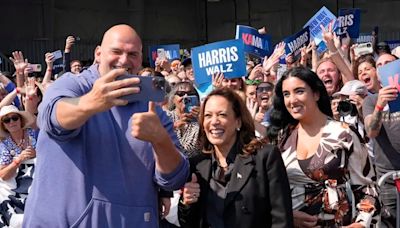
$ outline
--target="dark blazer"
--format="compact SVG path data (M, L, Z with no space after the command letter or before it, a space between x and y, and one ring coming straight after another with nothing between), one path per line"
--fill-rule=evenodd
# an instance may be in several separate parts
M234 163L234 167L230 181L227 186L227 193L225 201L224 218L225 227L229 228L260 227L289 228L293 227L293 220L290 190L285 167L282 160L281 155L277 148L270 145L266 145L257 152L249 156L237 155ZM181 227L195 228L198 227L208 227L206 214L207 204L213 202L207 202L207 194L210 189L209 185L209 181L211 177L211 154L206 154L202 153L190 159L191 172L196 173L201 192L198 202L187 206L179 204L178 214Z

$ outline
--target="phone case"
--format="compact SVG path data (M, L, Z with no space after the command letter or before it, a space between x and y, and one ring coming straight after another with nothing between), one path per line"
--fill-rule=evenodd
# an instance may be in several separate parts
M54 60L56 60L62 58L63 55L62 54L61 50L56 50L58 51L54 51L52 54L54 55Z
M197 96L192 95L190 96L183 97L183 101L185 106L184 108L184 112L186 113L190 113L190 111L191 111L193 107L198 106L199 106L199 100Z
M117 80L120 80L132 77L136 77L140 79L140 83L136 86L140 86L140 92L135 94L126 95L121 97L123 99L128 100L129 103L137 101L151 101L160 102L164 101L166 93L165 91L166 87L166 81L163 77L143 76L126 75L122 75L117 78Z

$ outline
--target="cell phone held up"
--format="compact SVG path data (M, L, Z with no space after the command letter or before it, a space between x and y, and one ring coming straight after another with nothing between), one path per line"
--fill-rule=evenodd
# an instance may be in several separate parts
M191 96L187 96L183 97L184 108L184 112L186 113L190 113L193 108L194 107L199 106L199 101L198 97L194 95L189 95Z
M139 76L131 75L125 74L127 75L122 75L117 78L116 80L120 80L128 78L133 78L131 77L139 78L140 80L139 84L133 86L137 86L140 88L140 92L138 93L122 96L121 99L128 100L129 104L130 103L137 101L144 101L146 102L151 101L160 102L164 101L166 93L165 91L166 87L166 81L163 77L151 76Z
M29 64L28 67L29 68L33 71L31 72L40 72L42 71L42 67L41 64Z

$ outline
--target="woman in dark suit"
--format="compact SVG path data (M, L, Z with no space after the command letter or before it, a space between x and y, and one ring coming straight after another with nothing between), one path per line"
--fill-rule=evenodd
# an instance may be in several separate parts
M193 228L198 227L276 227L289 228L293 226L290 192L285 168L279 151L273 146L266 144L266 140L259 140L255 137L253 120L241 98L232 90L224 88L215 90L204 100L200 115L200 137L203 149L201 153L191 159L191 166L192 178L184 187L178 213L181 226Z

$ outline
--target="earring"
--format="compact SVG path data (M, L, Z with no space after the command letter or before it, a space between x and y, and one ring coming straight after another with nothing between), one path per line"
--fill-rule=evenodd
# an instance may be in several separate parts
M239 132L240 130L239 126L238 128L235 129Z

